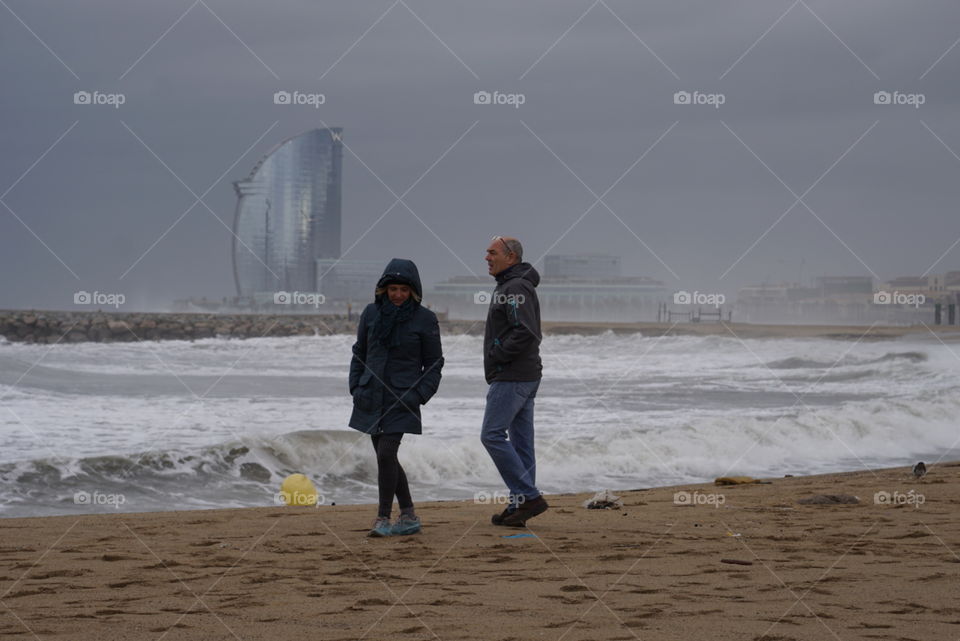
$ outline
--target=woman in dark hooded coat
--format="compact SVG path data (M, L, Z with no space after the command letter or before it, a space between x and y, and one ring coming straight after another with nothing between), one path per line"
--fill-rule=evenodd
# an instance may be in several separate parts
M358 430L371 434L378 465L379 511L369 536L386 536L398 534L413 534L420 531L420 520L415 514L406 475L396 456L403 434L422 434L420 408L437 392L444 362L437 316L422 305L422 286L416 265L410 260L394 258L390 261L376 285L375 302L369 304L361 314L350 367L349 386L354 406L349 425ZM400 507L400 516L391 527L390 518L394 495Z

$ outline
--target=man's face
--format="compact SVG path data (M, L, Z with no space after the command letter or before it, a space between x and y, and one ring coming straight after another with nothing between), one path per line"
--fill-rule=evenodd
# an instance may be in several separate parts
M397 306L401 305L411 296L411 289L408 285L398 284L390 284L387 288L387 294L390 301Z
M500 239L495 239L489 246L486 251L486 255L485 259L488 264L488 270L489 274L495 276L515 263L515 255L508 252L507 248L504 241Z

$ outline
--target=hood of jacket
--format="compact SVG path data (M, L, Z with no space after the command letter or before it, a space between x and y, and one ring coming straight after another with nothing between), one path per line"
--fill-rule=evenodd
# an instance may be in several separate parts
M521 278L530 282L535 287L539 285L540 281L540 276L536 269L529 263L521 262L507 268L495 276L497 283L501 284L509 280L516 278Z
M422 299L422 286L418 270L414 262L408 259L394 258L391 259L377 283L378 289L389 283L398 283L405 284L411 287L418 297Z

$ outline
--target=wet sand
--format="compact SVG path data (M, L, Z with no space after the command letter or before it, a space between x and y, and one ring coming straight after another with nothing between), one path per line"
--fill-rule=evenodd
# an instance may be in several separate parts
M425 527L420 535L374 539L364 537L375 510L372 506L273 507L204 511L0 519L0 637L6 640L181 639L256 639L633 640L958 639L960 629L960 463L940 463L918 482L905 468L769 480L770 484L719 487L709 484L621 492L623 509L586 510L583 495L548 495L551 509L521 530L492 527L488 518L500 507L470 502L436 502L417 505ZM796 500L816 494L856 494L859 505L801 505ZM876 504L875 493L888 493L890 501Z

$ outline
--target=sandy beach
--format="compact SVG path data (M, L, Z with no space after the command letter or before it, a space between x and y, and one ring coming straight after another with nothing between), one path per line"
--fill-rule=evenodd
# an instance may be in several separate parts
M492 527L488 518L499 507L470 501L418 504L425 530L418 536L366 539L372 506L272 507L222 510L8 519L0 521L0 635L5 639L311 639L646 640L955 639L960 633L960 607L956 601L960 559L960 463L940 463L919 481L905 468L771 479L769 484L722 486L708 484L623 491L623 509L587 510L581 505L588 495L548 495L552 509L521 530ZM803 505L796 500L823 494L856 495L859 504Z

